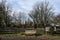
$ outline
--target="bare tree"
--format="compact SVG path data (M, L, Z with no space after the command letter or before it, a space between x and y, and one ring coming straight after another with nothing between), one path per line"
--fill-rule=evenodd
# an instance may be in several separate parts
M47 25L51 23L52 23L52 19L54 12L53 7L48 4L50 3L46 1L44 2L43 2L35 4L35 5L30 15L29 13L29 15L33 20L34 24L36 24L37 28L39 26L40 27L44 27L45 29L46 25Z
M11 14L10 16L11 12L11 11L8 5L6 5L6 0L2 0L0 3L0 26L5 28L6 30L6 27L10 26L11 22ZM2 25L1 26L1 24L2 24Z
M56 24L60 24L60 14L57 15L53 17L55 25Z

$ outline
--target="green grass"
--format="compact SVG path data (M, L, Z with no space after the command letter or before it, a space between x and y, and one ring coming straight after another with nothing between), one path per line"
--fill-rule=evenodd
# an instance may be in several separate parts
M53 36L58 37L56 38L60 38L60 34L54 34Z
M51 34L47 33L47 35L52 36L50 37L60 38L60 34Z
M19 34L20 35L22 33L19 32L17 33L0 33L0 37L1 35L4 36L8 36L6 35L11 36L15 36Z

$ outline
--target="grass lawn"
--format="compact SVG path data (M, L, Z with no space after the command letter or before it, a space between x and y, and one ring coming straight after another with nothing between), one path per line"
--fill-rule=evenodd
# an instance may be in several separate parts
M56 34L51 36L54 36L52 37L60 38L60 34Z
M22 34L20 33L0 33L0 36L13 36L11 37L16 36Z
M52 39L56 40L60 40L60 34L51 35L49 34L45 34L38 36L24 36L20 34L24 34L24 32L19 32L21 33L15 33L7 34L9 33L5 34L7 33L3 34L0 34L0 38L3 40L38 40L47 39L45 40L49 39L50 40L50 39L54 40ZM37 33L40 34L42 33Z

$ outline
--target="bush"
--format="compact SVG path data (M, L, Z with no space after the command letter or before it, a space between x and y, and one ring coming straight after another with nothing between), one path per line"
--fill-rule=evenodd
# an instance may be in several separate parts
M25 32L22 32L19 34L24 35L25 35Z
M54 27L51 27L49 31L49 33L53 35L55 32L54 31Z
M43 32L36 32L35 36L39 36L43 34Z

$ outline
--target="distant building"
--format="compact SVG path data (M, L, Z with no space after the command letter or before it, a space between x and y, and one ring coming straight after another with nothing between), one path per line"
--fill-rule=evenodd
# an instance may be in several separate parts
M60 25L55 24L51 24L50 26L45 27L45 31L49 31L51 27L54 27L54 31L56 32L60 32Z

